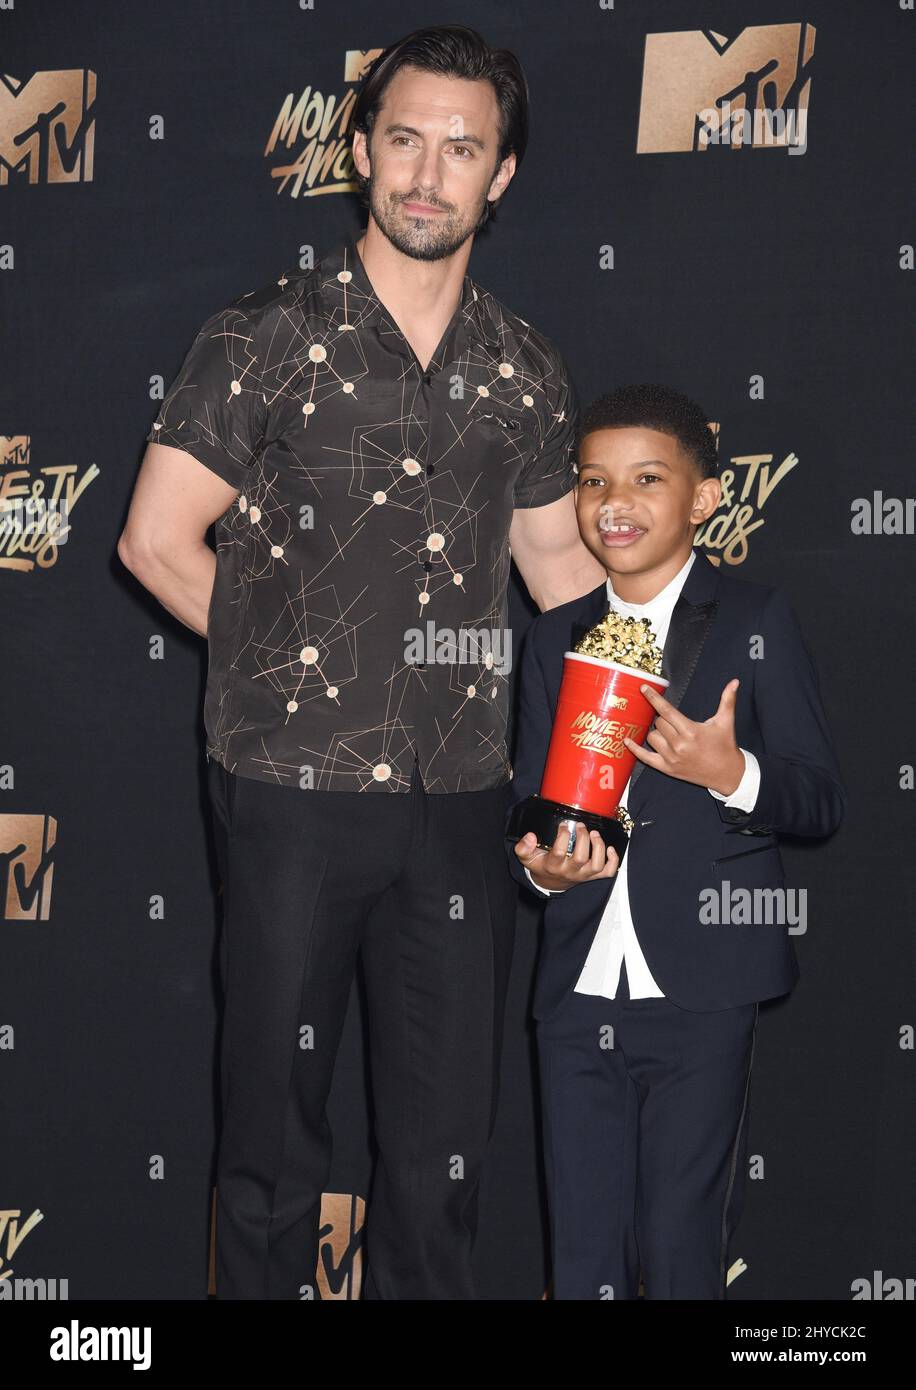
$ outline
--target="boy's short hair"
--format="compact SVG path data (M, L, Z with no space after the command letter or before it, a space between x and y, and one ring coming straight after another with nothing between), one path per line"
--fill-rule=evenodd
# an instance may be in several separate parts
M656 383L627 384L595 399L581 415L576 440L577 453L586 434L603 428L626 427L640 427L653 429L672 435L692 458L703 478L717 476L718 462L715 438L707 422L706 412L694 401L675 389Z

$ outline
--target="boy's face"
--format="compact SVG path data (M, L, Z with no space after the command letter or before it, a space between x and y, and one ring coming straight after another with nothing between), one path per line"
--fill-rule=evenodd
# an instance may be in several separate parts
M716 478L703 479L693 461L671 434L644 427L616 427L590 431L582 440L578 456L577 517L583 542L611 574L650 574L678 557L687 560L696 527L714 512L720 500L721 486Z

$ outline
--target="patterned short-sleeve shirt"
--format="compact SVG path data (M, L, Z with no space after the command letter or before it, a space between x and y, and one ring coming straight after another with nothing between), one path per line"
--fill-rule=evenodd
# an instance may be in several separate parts
M466 276L459 307L425 370L373 288L351 235L307 272L283 272L275 283L243 296L205 321L168 390L147 439L186 451L239 491L215 526L216 572L208 616L208 675L204 706L207 753L233 773L275 783L329 790L407 792L415 758L428 793L492 789L512 779L506 744L511 648L507 629L508 533L514 509L545 505L565 494L577 482L573 456L578 400L563 360L553 344Z

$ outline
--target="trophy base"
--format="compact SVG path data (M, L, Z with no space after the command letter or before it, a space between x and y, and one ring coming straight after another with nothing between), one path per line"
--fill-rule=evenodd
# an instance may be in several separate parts
M576 835L575 822L582 822L588 831L597 830L606 846L614 848L622 861L630 837L622 823L615 817L604 816L578 807L544 799L534 794L516 805L510 818L506 834L513 842L533 830L541 848L550 849L562 824L571 820L569 852L574 848Z

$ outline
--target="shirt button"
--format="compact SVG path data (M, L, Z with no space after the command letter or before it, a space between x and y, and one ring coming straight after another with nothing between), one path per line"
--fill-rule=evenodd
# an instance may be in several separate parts
M428 465L425 470L428 475L435 473L435 465Z
M431 383L431 374L425 374L423 379L426 386L429 386Z

